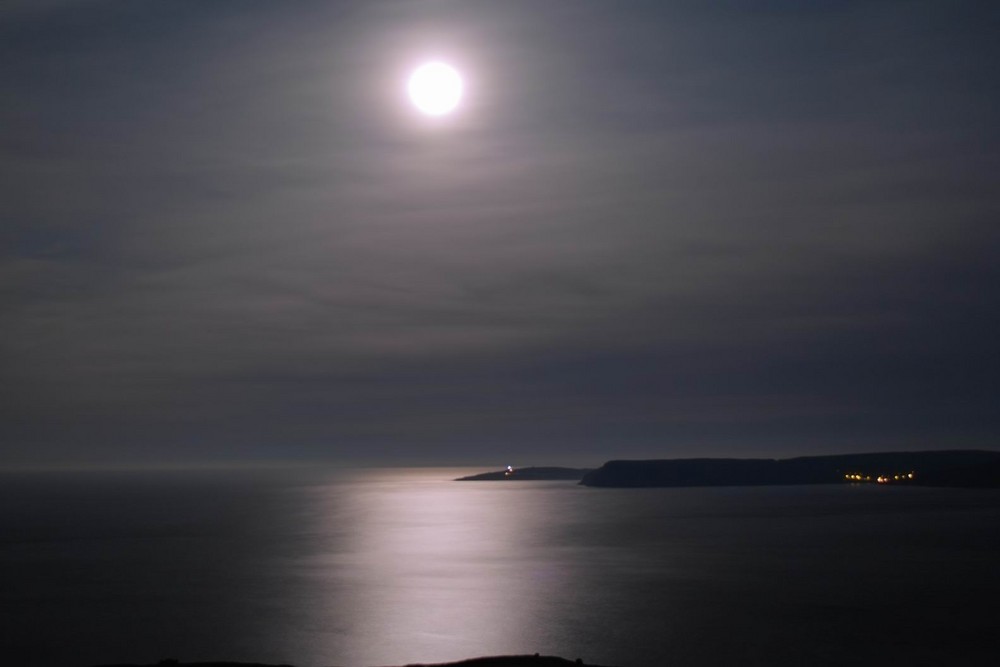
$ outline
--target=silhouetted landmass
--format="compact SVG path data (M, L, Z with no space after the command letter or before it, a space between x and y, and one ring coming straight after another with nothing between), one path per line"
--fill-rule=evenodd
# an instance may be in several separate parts
M483 657L448 663L418 664L408 665L404 667L564 667L578 665L587 665L591 667L602 667L578 660L573 661L554 656L541 656L535 655L497 656Z
M580 480L594 469L584 469L560 467L527 467L514 469L512 471L504 470L483 473L459 478L454 481L486 481L509 480Z
M92 667L294 667L293 665L283 664L248 663L242 662L182 662L172 659L166 659L156 663L148 664L120 663L96 665Z
M408 664L404 667L570 667L578 665L586 665L590 667L602 667L584 662L579 659L573 661L554 656L542 656L536 654L532 655L492 656L469 659L456 662L427 664L419 663ZM278 665L269 665L258 663L218 662L199 662L189 663L168 659L150 665L128 664L120 664L98 665L93 667L294 667L286 664Z
M596 487L651 487L785 485L843 483L876 483L932 486L1000 488L1000 452L981 450L940 450L942 451L893 452L772 459L735 459L709 458L630 461L622 460L610 461L583 477L580 484Z

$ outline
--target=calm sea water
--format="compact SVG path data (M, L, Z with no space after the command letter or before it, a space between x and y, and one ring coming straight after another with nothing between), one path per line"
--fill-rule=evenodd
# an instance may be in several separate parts
M455 660L484 654L540 652L625 667L730 665L995 664L1000 603L1000 493L993 491L842 486L593 490L565 482L449 482L464 471L420 469L330 473L207 472L32 474L0 475L0 629L4 664L34 666L157 661L161 659L287 662L303 666L384 665Z

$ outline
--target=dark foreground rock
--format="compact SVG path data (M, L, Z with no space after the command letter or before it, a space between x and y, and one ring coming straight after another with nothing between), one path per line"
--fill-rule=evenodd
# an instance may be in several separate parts
M587 665L591 667L602 667L597 665L592 665L579 659L571 661L560 657L552 656L541 656L537 655L498 656L483 657L448 663L418 664L408 665L404 667L573 667L577 665Z
M509 470L494 471L458 478L454 481L492 481L511 480L515 481L562 480L580 480L594 469L586 469L559 467L528 467Z
M294 667L293 665L283 664L250 663L240 662L182 662L172 659L166 659L156 663L145 664L127 663L101 664L92 667Z
M610 461L582 478L581 484L596 487L655 487L785 485L842 483L882 483L894 485L1000 488L1000 452L981 450L940 450L915 452L894 452L773 459L676 459L633 461Z
M449 663L410 663L404 667L574 667L578 665L586 665L590 667L603 667L585 662L579 659L569 660L554 656L542 656L536 654L532 655L492 656L475 658ZM295 667L287 664L275 665L256 663L222 662L179 662L175 660L169 659L157 663L145 665L135 664L119 664L97 665L93 667Z

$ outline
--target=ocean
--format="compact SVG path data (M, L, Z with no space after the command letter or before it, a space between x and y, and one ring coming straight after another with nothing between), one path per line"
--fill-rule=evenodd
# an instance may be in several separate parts
M452 478L482 469L413 469L334 471L314 470L21 473L0 474L0 663L28 667L83 666L101 663L222 660L290 663L301 667L383 665L447 661L483 655L537 652L619 667L753 665L995 664L1000 595L1000 491L842 485L652 489L592 489L569 482L452 482Z

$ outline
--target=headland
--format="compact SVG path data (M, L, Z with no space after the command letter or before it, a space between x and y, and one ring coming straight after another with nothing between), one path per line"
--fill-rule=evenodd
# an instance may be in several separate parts
M551 480L582 480L586 474L590 473L594 469L586 468L546 467L533 467L517 468L509 467L503 470L487 472L459 478L454 481L528 481Z
M767 458L688 458L641 460L612 460L595 469L558 467L508 468L459 478L455 481L577 480L582 485L592 487L764 486L771 485L850 484L868 484L980 488L1000 488L1000 451L984 450L931 450L907 452L882 452L773 459Z
M959 487L1000 488L1000 452L981 450L937 450L910 452L886 452L773 459L702 458L629 461L625 460L609 461L582 478L581 485L595 487L761 486L778 485L834 484L838 483Z

